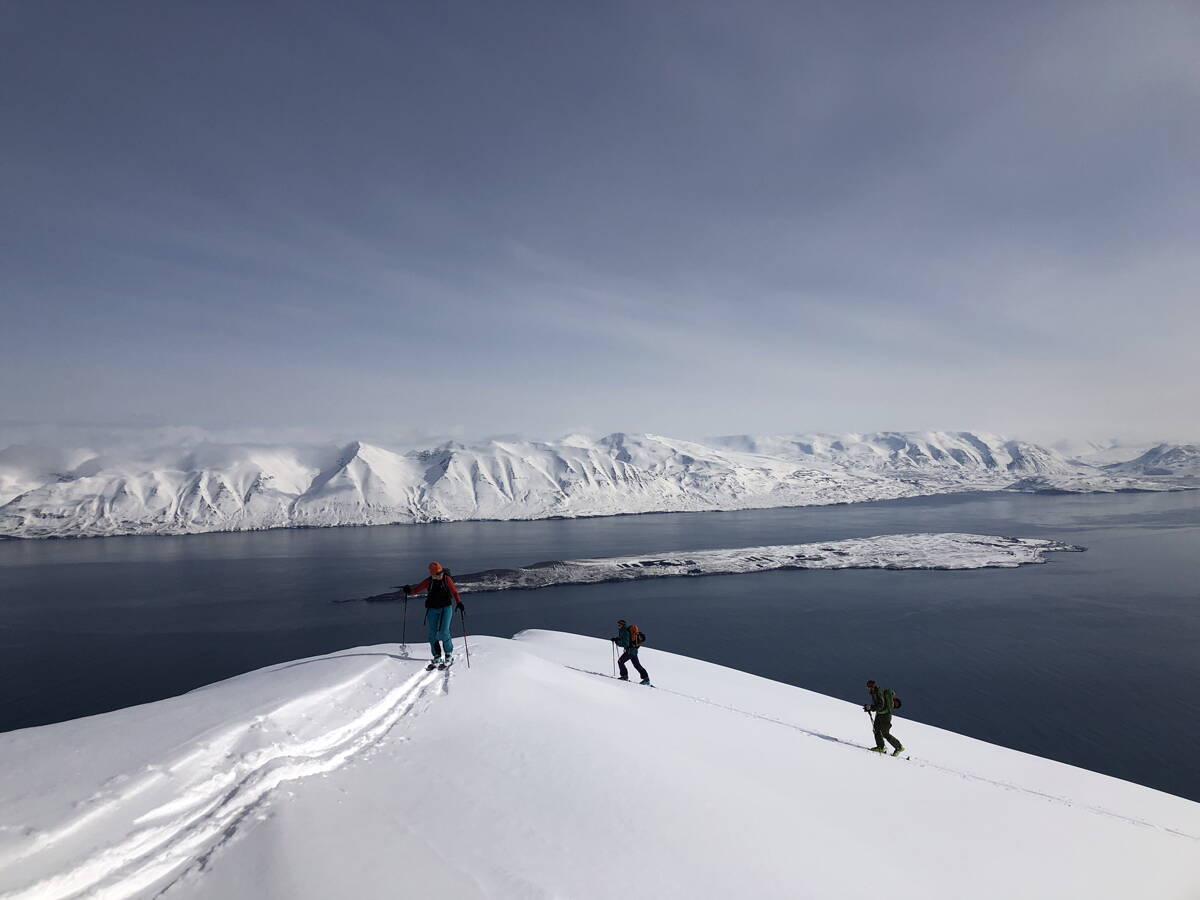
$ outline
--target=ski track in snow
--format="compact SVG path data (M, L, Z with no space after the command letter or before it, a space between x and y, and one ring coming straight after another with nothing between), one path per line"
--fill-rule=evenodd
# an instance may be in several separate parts
M811 729L777 718L747 711L708 699L657 685L652 685L655 689L696 702L791 729L811 737L853 748L870 751L868 746ZM1075 808L1075 803L1064 797L944 766L927 759L910 755L905 761L924 768L932 769L969 780L992 785L1004 789L1023 793ZM1078 807L1094 814L1110 817L1138 827L1147 827L1193 841L1200 841L1200 837L1140 819L1123 815L1101 807L1080 805ZM571 666L566 666L574 671L616 680L614 676L603 672Z
M177 771L202 766L203 775L134 822L139 827L118 844L102 848L69 869L26 887L0 895L1 900L63 900L83 894L105 900L131 897L167 879L155 894L160 894L189 872L204 868L213 854L236 836L248 819L258 812L273 790L284 783L333 771L377 742L427 694L448 694L449 671L419 671L351 721L292 746L278 743L245 753L230 766L223 764L236 744L261 726L267 715L218 735L169 764L159 766L119 795L57 829L44 834L17 855L0 862L11 863L51 847L145 791L164 784ZM309 706L321 706L338 688L305 697ZM323 661L321 657L301 664Z

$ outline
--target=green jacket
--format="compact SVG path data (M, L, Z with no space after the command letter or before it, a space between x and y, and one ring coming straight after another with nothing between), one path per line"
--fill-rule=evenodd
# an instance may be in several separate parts
M881 689L877 687L870 690L871 702L870 711L880 714L885 714L890 715L893 711L895 692L889 688Z

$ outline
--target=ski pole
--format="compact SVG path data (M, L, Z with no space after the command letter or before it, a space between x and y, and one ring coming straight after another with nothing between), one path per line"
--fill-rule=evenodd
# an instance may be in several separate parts
M407 590L404 595L403 619L402 630L402 638L403 654L406 658L409 655L407 647L406 635L407 617L407 607L409 596Z
M616 677L617 673L617 666L616 643L612 641L612 656L613 672L613 676Z
M468 670L470 667L470 660L467 628L465 620L465 609L460 603L459 606L460 617L463 631L463 640Z

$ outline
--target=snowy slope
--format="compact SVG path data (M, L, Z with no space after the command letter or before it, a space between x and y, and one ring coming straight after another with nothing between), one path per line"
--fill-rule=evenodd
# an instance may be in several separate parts
M44 460L22 447L0 453L0 489L13 496L0 507L0 536L31 537L161 533L174 534L300 526L364 525L478 519L517 519L691 510L721 510L857 502L966 490L1056 490L1160 489L1162 483L1071 463L1053 451L1028 443L963 432L721 439L706 444L652 435L613 434L598 440L574 437L551 443L492 441L473 447L451 444L429 450L399 452L362 442L336 447L201 444L110 455L77 451Z
M361 648L254 672L177 698L87 719L0 735L0 895L6 898L127 897L207 898L558 897L607 899L631 884L644 897L867 898L1188 898L1200 893L1200 804L898 718L892 730L908 745L910 760L868 754L869 722L857 705L650 648L642 653L657 689L614 681L607 641L545 632L525 632L513 640L473 638L471 667L431 673L395 645Z

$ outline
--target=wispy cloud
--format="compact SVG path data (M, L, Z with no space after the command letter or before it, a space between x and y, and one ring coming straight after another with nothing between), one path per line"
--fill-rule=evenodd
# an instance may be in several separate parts
M1200 393L1193 367L1200 232L1200 22L1187 4L1163 3L932 4L919 9L870 3L628 4L585 10L530 5L397 12L368 2L336 10L300 3L282 36L274 18L246 11L234 30L220 8L177 8L148 21L119 11L64 21L52 7L24 7L6 23L12 51L0 58L1 101L11 137L0 176L10 215L0 222L6 351L0 358L8 420L193 422L211 429L457 435L642 429L681 433L961 425L1006 431L1186 432Z

